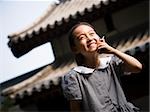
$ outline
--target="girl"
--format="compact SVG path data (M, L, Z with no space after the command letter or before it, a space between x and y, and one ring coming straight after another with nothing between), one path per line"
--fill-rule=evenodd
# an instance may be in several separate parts
M74 112L74 111L97 112L136 112L140 110L127 101L124 94L120 84L118 78L121 75L125 72L136 73L141 71L142 67L141 63L136 59L135 58L124 53L110 46L106 43L104 38L100 38L94 29L90 24L83 22L80 23L75 25L71 30L69 36L69 40L71 49L75 55L76 61L78 66L73 68L72 70L62 78L62 86L64 93L65 97L69 100L70 106L70 110ZM111 54L110 56L106 57L102 57L103 53L107 54Z

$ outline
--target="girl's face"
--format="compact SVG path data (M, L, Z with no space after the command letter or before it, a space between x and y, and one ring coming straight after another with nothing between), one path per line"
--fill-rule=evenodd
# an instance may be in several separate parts
M87 53L92 53L97 51L97 46L98 48L97 42L99 41L99 37L95 31L94 30L94 29L87 25L82 25L78 26L78 27L74 29L73 34L74 38L75 38L74 40L76 52L79 53L83 54L83 55Z

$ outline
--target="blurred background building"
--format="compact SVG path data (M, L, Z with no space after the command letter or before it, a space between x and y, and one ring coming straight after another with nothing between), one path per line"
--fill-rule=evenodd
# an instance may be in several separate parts
M121 79L122 85L128 100L138 107L143 111L148 111L149 109L149 46L150 42L149 33L149 1L147 0L141 1L143 0L61 0L54 4L50 5L45 14L41 16L39 20L35 22L30 27L19 32L9 35L9 42L8 44L14 56L18 58L29 52L34 48L47 43L51 43L53 51L55 58L54 62L42 67L5 82L1 83L1 90L2 109L9 111L23 111L21 112L30 111L64 111L69 110L68 101L63 97L62 90L60 85L61 81L60 78L72 68L76 65L73 55L69 47L68 41L67 34L70 28L75 24L81 21L85 21L91 23L97 30L98 34L106 36L106 40L109 44L118 49L137 58L144 65L142 72L137 74L126 76L122 76Z

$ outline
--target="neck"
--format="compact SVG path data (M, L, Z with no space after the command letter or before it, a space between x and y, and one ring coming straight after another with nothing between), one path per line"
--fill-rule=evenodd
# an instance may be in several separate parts
M87 56L86 55L85 60L83 65L87 67L93 68L97 68L98 67L100 63L98 57L98 55L89 55L91 56Z

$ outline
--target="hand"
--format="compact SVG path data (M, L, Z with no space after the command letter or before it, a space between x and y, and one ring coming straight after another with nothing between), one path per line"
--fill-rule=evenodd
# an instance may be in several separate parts
M107 44L105 41L104 36L102 37L104 38L99 39L98 43L97 41L98 47L97 49L98 53L105 53L109 54L113 53L113 52L115 49Z

